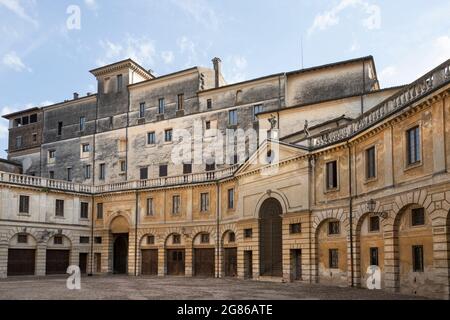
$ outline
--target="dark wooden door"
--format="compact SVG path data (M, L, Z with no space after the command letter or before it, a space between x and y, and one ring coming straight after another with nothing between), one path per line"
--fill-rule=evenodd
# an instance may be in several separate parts
M252 251L244 251L244 278L249 279L253 278L253 266L252 255Z
M99 273L101 272L101 253L95 253L94 257L95 257L96 272Z
M8 276L35 275L35 249L9 249L8 252L7 277Z
M282 277L282 220L281 216L282 212L281 206L277 200L270 197L269 199L265 200L261 207L260 212L260 274L263 276L273 276Z
M291 250L291 262L292 276L293 280L301 280L302 274L302 266L301 253L301 249L295 249Z
M80 253L79 256L79 264L80 270L82 274L86 274L87 272L87 262L88 254L86 253Z
M171 249L173 250L167 250L167 274L170 275L184 275L185 273L185 250Z
M225 248L224 251L224 272L226 277L236 277L237 275L237 248Z
M194 249L194 276L214 277L215 271L215 249L213 248L211 249Z
M158 250L156 249L150 249L148 250L143 250L141 251L142 263L142 272L141 270L142 275L157 275L158 273Z
M128 254L128 234L115 235L114 245L113 262L113 274L126 274L127 270Z
M46 275L59 274L65 274L69 266L70 254L70 250L51 250L47 249L46 254Z

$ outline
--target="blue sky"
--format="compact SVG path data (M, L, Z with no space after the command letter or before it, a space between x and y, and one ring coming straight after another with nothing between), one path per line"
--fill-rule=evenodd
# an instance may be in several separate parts
M58 102L71 97L73 92L96 92L95 78L87 71L103 64L130 57L160 75L195 65L210 66L213 56L220 56L223 62L223 72L228 82L240 81L278 72L301 68L300 38L303 44L303 66L308 67L366 55L373 55L382 87L408 83L450 57L450 1L425 0L400 1L352 0L315 1L283 0L268 1L258 0L131 0L125 1L103 0L0 0L0 113L4 114L29 107ZM7 148L7 122L0 119L0 158L7 155L2 151ZM74 22L73 8L80 11L79 28L68 28L67 21Z

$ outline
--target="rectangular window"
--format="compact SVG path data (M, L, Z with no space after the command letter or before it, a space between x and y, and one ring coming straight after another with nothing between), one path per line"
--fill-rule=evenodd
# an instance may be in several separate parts
M183 174L191 174L192 172L192 164L190 163L184 163L183 166Z
M172 133L173 133L172 129L168 129L166 130L165 131L165 141L167 142L171 142L172 140Z
M181 236L178 234L174 234L172 237L173 244L180 244L181 242Z
M375 147L370 147L372 148L367 149L365 153L366 155L366 179L372 179L376 177L376 164L375 151Z
M252 229L250 228L246 229L244 229L244 238L252 238Z
M37 121L37 114L34 114L30 115L30 123L36 123Z
M56 151L54 150L50 150L49 149L48 154L49 159L54 159L55 157Z
M57 133L58 136L62 135L63 122L58 122Z
M117 92L120 92L122 90L123 84L123 77L120 73L120 75L117 75Z
M127 168L126 162L125 160L121 160L120 163L120 168L122 173L125 172L126 172Z
M207 109L211 109L212 107L212 99L207 99Z
M252 115L253 121L257 121L258 120L257 118L257 114L263 111L263 106L262 104L258 104L258 105L253 106L253 113Z
M54 171L49 171L49 177L50 179L54 179L55 178Z
M209 234L205 233L203 234L201 234L201 243L206 244L210 242L210 239Z
M72 181L72 168L67 168L67 181L70 181L68 182Z
M326 185L328 190L336 189L338 185L337 178L337 161L334 161L326 163Z
M19 213L29 213L29 196L20 195L19 200Z
M154 215L153 202L153 198L147 198L146 205L146 215L148 216L152 216Z
M29 243L28 242L28 235L26 234L19 234L18 237L17 242L23 244Z
M147 135L147 144L151 145L156 143L156 139L155 132L148 132Z
M164 114L165 110L165 100L164 98L160 98L158 101L158 113L160 114Z
M94 237L94 243L97 244L101 244L102 242L102 237L96 236L98 237Z
M208 164L207 162L205 169L207 171L214 171L215 169L215 163Z
M230 188L232 189L228 189L228 209L234 209L234 188Z
M82 236L81 236L79 240L80 244L88 244L90 239L88 238L90 237Z
M237 119L237 110L230 110L228 114L228 124L231 125L237 125L238 120Z
M329 268L334 268L334 269L338 268L338 249L329 249Z
M32 140L33 142L37 142L37 135L38 134L34 133L32 135Z
M88 212L89 204L86 202L81 202L80 211L80 218L83 219L88 219Z
M202 193L200 194L201 206L200 210L201 212L205 212L209 211L209 193Z
M85 129L86 118L83 116L84 117L80 117L79 128L80 131L84 131Z
M207 130L211 129L211 121L205 121L205 130Z
M419 126L415 126L417 127L412 128L407 131L407 149L408 165L411 165L420 162L421 159L420 154L420 133Z
M412 250L413 268L413 272L422 272L424 271L423 250L423 246L419 245L414 245L416 246L412 246Z
M147 180L148 178L148 168L146 167L142 168L140 168L140 180Z
M371 232L375 232L380 230L380 221L378 216L371 216L369 219L369 231Z
M340 222L338 221L330 221L328 225L328 233L329 235L333 235L340 234Z
M179 110L183 110L184 108L184 94L178 94L177 99L177 109Z
M62 245L63 243L63 237L59 235L55 236L54 237L54 244L57 245Z
M139 112L139 118L144 118L145 116L145 103L140 103Z
M231 243L234 243L235 241L235 234L234 232L230 232L228 237L228 241Z
M148 235L147 238L147 245L154 245L155 243L155 239L154 235Z
M56 199L55 206L55 216L62 217L64 216L64 200Z
M415 208L411 210L411 218L412 226L417 226L426 224L425 223L425 217L424 208Z
M99 169L100 173L99 171L99 179L101 180L105 180L106 174L106 169L105 164L100 164Z
M370 248L370 265L379 266L378 253L378 248L376 247L372 247L374 248Z
M84 178L86 179L90 179L91 177L91 165L85 165L84 170Z
M113 116L110 116L109 119L109 128L113 128L114 120Z
M174 195L172 199L172 214L174 214L175 215L180 213L180 196L178 195Z
M28 116L24 116L23 118L22 116L22 125L28 125L29 123L29 118Z
M97 203L97 219L103 219L103 203Z
M159 168L159 177L166 177L168 174L168 166L166 165L160 165Z
M301 233L301 224L299 223L293 223L295 224L290 224L290 233L292 234L296 234Z
M17 136L16 139L16 144L15 142L16 148L21 148L22 146L22 136Z
M82 151L83 153L90 152L90 144L83 144L82 147Z

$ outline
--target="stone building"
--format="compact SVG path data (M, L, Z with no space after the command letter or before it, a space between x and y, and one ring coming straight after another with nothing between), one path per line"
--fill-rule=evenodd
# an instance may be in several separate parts
M369 265L381 268L381 289L449 299L450 126L450 59L406 86L380 89L373 57L365 57L316 67L272 75L228 85L222 76L220 58L213 59L213 68L196 67L157 77L129 59L90 71L98 79L98 92L47 107L30 109L3 116L10 121L8 160L0 164L0 276L62 274L70 263L79 265L83 272L91 274L124 273L131 275L176 275L222 277L234 276L245 279L315 282L367 287ZM256 150L232 140L232 153L220 158L214 153L212 161L197 163L191 159L174 164L171 152L180 145L175 134L180 128L194 135L199 125L200 141L207 142L231 130L257 130ZM226 149L226 142L219 140L219 145Z

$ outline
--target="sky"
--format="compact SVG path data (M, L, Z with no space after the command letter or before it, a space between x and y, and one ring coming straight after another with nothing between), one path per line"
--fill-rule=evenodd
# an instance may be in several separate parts
M0 115L35 106L42 106L70 99L74 91L83 95L96 92L96 80L88 71L96 67L130 57L147 69L152 69L157 76L197 65L211 67L211 58L221 57L224 76L228 83L237 82L275 73L289 71L369 55L373 55L382 88L411 82L450 57L450 0L379 1L375 0L208 0L57 0L0 0ZM0 157L6 158L8 124L6 120L0 119Z

